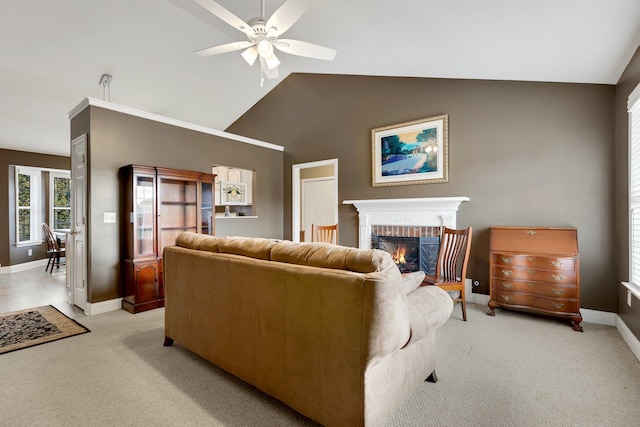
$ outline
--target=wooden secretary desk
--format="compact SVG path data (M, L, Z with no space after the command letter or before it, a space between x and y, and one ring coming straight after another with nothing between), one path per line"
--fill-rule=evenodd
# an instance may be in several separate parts
M573 329L582 333L580 307L580 292L579 259L577 236L577 228L543 227L490 227L490 298L488 315L495 316L495 307L510 308L569 319L573 321Z
M122 308L132 313L136 313L164 306L164 297L162 267L162 256L164 247L175 244L175 239L181 232L186 231L209 234L214 234L214 201L213 192L215 175L206 173L149 166L130 165L120 168L122 207L122 236L121 279L123 295Z

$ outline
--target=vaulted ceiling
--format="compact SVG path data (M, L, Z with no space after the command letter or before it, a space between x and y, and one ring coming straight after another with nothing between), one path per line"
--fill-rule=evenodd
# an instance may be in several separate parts
M192 0L0 0L0 148L69 155L69 123L66 114L86 97L105 98L122 105L221 130L226 128L292 72L422 77L615 84L640 43L640 1L634 0L398 0L393 2L378 0L316 0L300 19L285 36L337 49L336 60L329 62L281 54L280 79L266 81L261 88L259 66L249 67L238 52L199 58L193 51L215 45L244 40L244 34L221 21ZM246 21L260 15L260 0L216 0L219 4ZM284 0L266 0L266 16L270 16ZM105 72L113 76L108 94L98 82Z

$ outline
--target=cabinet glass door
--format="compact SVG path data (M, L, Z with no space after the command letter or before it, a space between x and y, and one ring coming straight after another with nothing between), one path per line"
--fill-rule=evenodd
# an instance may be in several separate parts
M198 227L197 208L198 202L197 181L160 177L159 182L160 187L159 194L159 241L158 254L162 257L162 251L165 246L174 245L176 239L179 234L185 231L198 232Z
M201 224L201 233L210 235L214 234L214 207L213 186L213 182L202 182L202 187Z
M154 227L154 178L147 176L136 176L134 201L135 209L135 228L136 250L136 255L154 255L154 238L155 234Z

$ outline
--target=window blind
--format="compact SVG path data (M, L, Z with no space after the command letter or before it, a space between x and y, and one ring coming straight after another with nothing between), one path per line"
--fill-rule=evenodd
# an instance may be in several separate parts
M640 99L637 97L630 97L629 108L629 186L630 250L630 281L636 285L640 285Z

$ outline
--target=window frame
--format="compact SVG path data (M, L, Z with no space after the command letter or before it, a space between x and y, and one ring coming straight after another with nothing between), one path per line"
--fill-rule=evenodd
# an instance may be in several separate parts
M627 110L628 112L628 199L629 255L628 261L629 265L628 281L621 283L626 287L638 298L640 298L640 83L631 93L628 98Z
M41 219L42 205L42 169L31 167L15 166L15 242L16 246L23 246L38 245L42 243ZM30 205L27 207L21 207L19 202L20 190L19 175L27 175L31 177L30 188ZM20 210L30 209L30 240L20 241Z
M55 178L63 178L69 180L69 186L71 183L71 175L70 171L58 170L49 170L49 202L48 204L49 220L52 231L62 231L64 230L55 228L55 210L69 210L69 219L71 212L71 199L69 199L69 207L55 207Z

